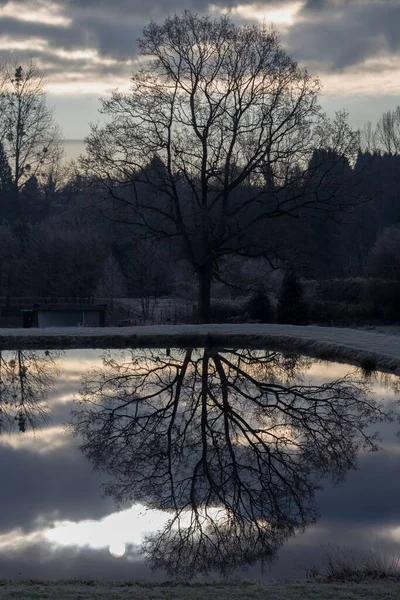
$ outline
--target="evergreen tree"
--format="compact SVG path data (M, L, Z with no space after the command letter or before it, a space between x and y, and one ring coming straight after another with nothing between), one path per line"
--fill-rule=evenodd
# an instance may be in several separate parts
M281 286L278 303L278 322L284 324L293 324L298 325L308 323L307 307L303 298L303 288L294 270L291 268L286 272Z
M335 219L332 219L332 215L325 207L329 208L330 196L330 188L341 182L340 190L338 194L344 205L349 205L349 199L354 190L345 183L351 181L351 185L355 185L355 177L352 177L352 169L347 158L332 150L316 149L309 163L309 170L312 175L308 184L311 189L315 189L319 197L321 210L318 214L314 214L311 218L307 218L308 226L308 246L310 250L308 258L309 273L313 276L320 277L327 274L334 276L340 276L343 271L342 245L340 236L351 218L351 210L335 214ZM327 185L327 190L321 192L317 189L322 179Z
M22 207L23 212L23 216L27 216L32 220L38 220L34 218L37 217L40 211L41 206L41 202L42 196L38 180L36 176L32 175L25 183L21 193L20 199Z
M270 323L274 321L273 310L268 296L264 290L260 289L253 294L246 306L246 311L249 315L251 319L259 321L262 323Z
M5 218L9 218L12 211L12 200L13 184L12 173L10 165L3 145L0 140L0 219Z
M0 140L0 192L2 193L11 191L12 186L12 173L10 165L3 145Z

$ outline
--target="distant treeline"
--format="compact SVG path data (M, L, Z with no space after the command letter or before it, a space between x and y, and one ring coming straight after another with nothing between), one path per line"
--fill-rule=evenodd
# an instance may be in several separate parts
M0 213L1 219L0 296L36 296L67 297L129 295L133 296L171 294L177 286L180 291L191 281L192 274L184 259L179 243L172 240L148 243L135 237L128 225L106 221L91 205L84 178L75 174L58 189L44 190L34 176L27 181L19 196L18 211L9 211L14 194L6 179L8 171L5 154L0 152ZM400 282L400 233L395 226L400 226L400 155L360 152L355 164L346 167L360 173L356 179L358 203L336 219L324 213L305 219L282 218L277 225L271 221L262 233L267 236L284 238L285 255L300 277L318 280L333 278L371 277ZM239 257L229 257L223 264L222 274L245 293L260 284L268 267L262 272L256 268L252 276L253 284L241 282L238 272Z

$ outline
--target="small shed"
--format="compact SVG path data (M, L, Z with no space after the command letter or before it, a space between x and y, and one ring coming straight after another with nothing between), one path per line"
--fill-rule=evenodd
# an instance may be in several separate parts
M104 327L106 323L106 313L107 305L85 304L47 304L41 305L35 304L31 309L22 309L23 317L23 328L38 327L75 327L79 326L84 327Z

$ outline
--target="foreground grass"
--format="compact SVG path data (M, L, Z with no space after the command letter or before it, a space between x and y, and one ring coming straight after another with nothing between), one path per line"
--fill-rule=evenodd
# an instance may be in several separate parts
M15 583L3 580L0 584L0 600L95 600L196 600L357 600L400 600L400 584L393 581L384 582L330 583L300 582L264 584L251 583L183 585L177 584L144 584L133 582L64 581L56 582L21 581Z

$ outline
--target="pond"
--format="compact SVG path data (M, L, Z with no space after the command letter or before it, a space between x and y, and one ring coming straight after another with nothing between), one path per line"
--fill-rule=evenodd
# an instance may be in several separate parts
M400 493L397 403L400 387L399 378L381 373L366 375L353 366L260 350L205 349L22 351L0 352L0 474L2 485L0 500L0 578L152 579L156 581L177 576L218 577L225 574L263 580L303 577L307 568L319 564L325 545L370 548L375 544L392 555L400 549ZM374 437L378 430L383 441Z

